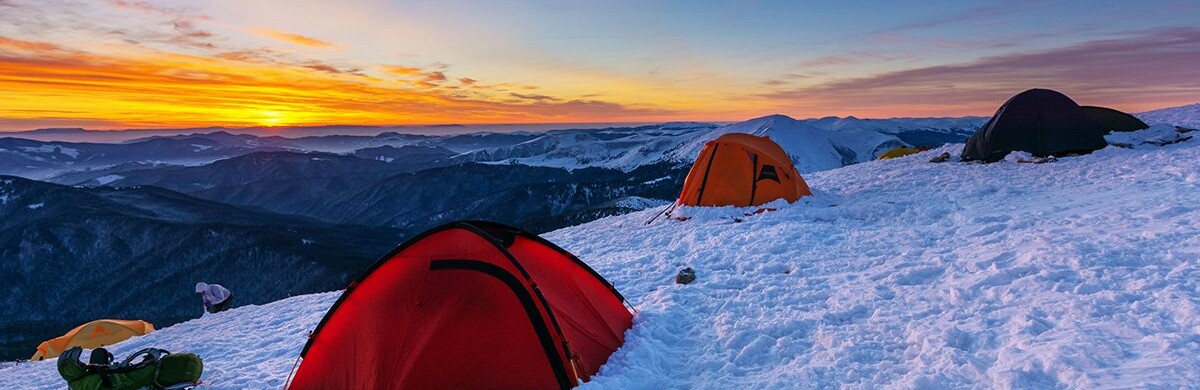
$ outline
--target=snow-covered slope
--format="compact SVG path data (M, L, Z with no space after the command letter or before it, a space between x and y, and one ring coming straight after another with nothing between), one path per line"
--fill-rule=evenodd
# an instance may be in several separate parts
M1167 124L1192 128L1200 128L1200 103L1196 103L1189 105L1160 109L1136 114L1134 114L1148 124Z
M459 161L496 162L575 169L585 167L602 167L630 171L638 167L662 161L667 153L696 136L716 127L713 123L673 122L649 126L595 130L569 130L548 132L534 139L517 144L473 151L454 157Z
M720 127L694 137L670 154L669 158L680 161L693 161L705 144L721 135L729 133L746 133L762 136L768 136L777 143L789 154L799 171L804 172L812 172L838 168L846 165L873 160L876 156L896 147L905 146L904 142L894 136L854 126L843 126L835 129L831 126L822 128L805 121L799 121L783 115L770 115Z
M926 163L930 156L947 151L957 155L961 144L891 160L868 162L805 176L816 194L795 204L772 204L779 210L746 217L736 208L678 210L693 219L642 224L658 209L611 217L544 235L582 258L610 280L640 310L624 344L586 389L753 388L1189 388L1200 382L1200 206L1195 195L1200 193L1200 142L1193 140L1160 147L1110 148L1045 164ZM200 353L206 360L205 389L278 388L306 337L336 294L297 297L258 307L245 307L177 325L114 347L120 355L148 345ZM62 389L53 362L36 362L0 369L0 388ZM692 285L674 285L672 276L682 267L694 267L699 277Z

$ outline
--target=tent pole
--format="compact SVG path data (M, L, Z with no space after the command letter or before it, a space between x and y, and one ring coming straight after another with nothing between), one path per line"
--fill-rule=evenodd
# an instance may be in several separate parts
M662 211L661 211L649 220L647 220L644 224L644 226L650 224L665 213L669 213L669 210L671 210L678 204L678 200L677 202L670 205Z
M286 379L283 386L283 390L287 390L290 384L290 382L294 374L300 360L301 356L298 355L294 362L293 366L289 371L288 377Z

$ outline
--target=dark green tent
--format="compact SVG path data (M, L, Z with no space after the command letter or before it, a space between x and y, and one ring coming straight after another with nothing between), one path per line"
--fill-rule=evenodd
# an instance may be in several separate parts
M968 139L961 155L964 161L998 162L1013 151L1024 151L1039 157L1058 155L1087 153L1106 147L1107 143L1103 137L1104 130L1087 115L1073 100L1059 92L1045 89L1030 89L1014 96L1002 105L990 120Z
M1103 129L1105 134L1115 131L1118 132L1127 132L1141 130L1150 127L1141 120L1127 113L1110 108L1095 106L1082 106L1081 109L1095 122Z

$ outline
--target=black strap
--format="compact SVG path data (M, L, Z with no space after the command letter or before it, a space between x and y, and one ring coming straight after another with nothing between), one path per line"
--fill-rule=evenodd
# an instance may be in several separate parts
M102 380L107 380L107 375L111 374L129 372L155 364L164 356L170 354L168 351L155 348L145 348L130 355L122 361L108 366L87 366L87 369L91 372L101 375ZM141 357L145 358L140 361L136 360Z
M709 176L710 170L716 155L717 150L720 145L719 143L714 145L712 152L711 152L709 161L707 163L701 185L697 195L696 205L700 204L706 187Z
M752 170L751 174L752 182L750 197L750 200L747 207L754 205L754 199L756 195L757 186L758 178L758 157L756 153L751 153Z

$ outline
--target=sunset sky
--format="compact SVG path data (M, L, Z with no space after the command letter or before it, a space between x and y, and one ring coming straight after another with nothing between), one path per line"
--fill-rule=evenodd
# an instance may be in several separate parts
M864 2L738 1L519 1L249 0L163 1L111 0L0 0L0 131L62 126L101 129L211 126L576 122L642 122L676 120L739 120L776 112L798 117L854 115L864 117L990 115L1008 96L1031 87L1057 88L1080 102L1136 111L1200 102L1200 2L1193 0L1129 1Z

